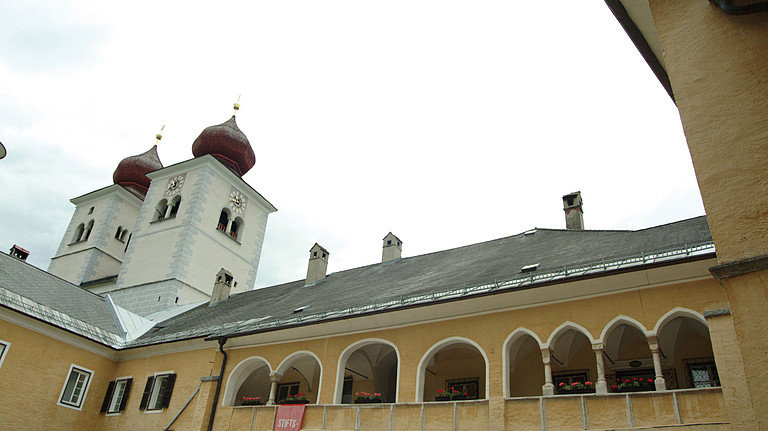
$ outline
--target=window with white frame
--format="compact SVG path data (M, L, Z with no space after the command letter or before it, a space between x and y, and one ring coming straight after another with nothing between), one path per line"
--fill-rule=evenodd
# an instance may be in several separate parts
M168 407L175 382L176 374L169 372L157 373L153 376L148 377L140 405L140 409L149 411L154 410L160 410Z
M83 403L88 391L93 373L93 371L73 364L69 367L69 371L60 395L58 405L78 410L82 409Z
M1 340L0 341L0 367L1 367L9 348L11 343Z
M131 377L123 377L111 382L110 382L101 408L101 412L110 414L122 412L126 406L133 380Z

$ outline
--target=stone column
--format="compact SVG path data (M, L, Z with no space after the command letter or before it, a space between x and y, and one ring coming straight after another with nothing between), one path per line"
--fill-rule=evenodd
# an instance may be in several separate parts
M660 351L657 336L648 336L647 338L650 350L651 350L653 361L655 377L655 385L656 391L666 391L666 386L665 381L663 376L663 372L660 359Z
M543 395L554 395L554 386L552 378L551 363L551 352L549 348L541 348L542 360L544 365L545 377L545 383L542 388Z
M271 385L270 391L269 398L267 405L274 405L276 401L275 398L276 397L277 385L279 381L282 377L282 375L272 372L269 377L270 377Z
M591 346L595 354L596 359L597 377L598 375L597 381L595 385L596 393L599 394L607 394L607 384L605 376L605 365L603 356L604 348L603 344L598 343Z

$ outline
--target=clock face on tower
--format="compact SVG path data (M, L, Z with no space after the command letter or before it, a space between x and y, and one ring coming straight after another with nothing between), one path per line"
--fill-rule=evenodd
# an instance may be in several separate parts
M246 207L247 201L246 197L238 190L232 189L232 190L229 196L228 203L235 213L239 214L243 213Z
M168 196L170 196L181 191L185 179L184 175L179 175L169 179L164 193Z

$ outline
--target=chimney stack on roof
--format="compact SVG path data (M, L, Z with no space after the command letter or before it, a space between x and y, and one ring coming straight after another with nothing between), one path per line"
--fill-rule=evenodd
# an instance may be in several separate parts
M393 261L401 258L402 250L402 242L390 231L383 239L382 263Z
M223 268L217 273L209 305L213 305L229 298L231 289L233 286L233 277L231 273Z
M30 252L18 246L18 245L14 244L9 253L11 256L19 259L23 261L26 261L27 257L29 256Z
M330 253L316 242L310 250L310 256L307 274L305 282L305 286L309 286L325 279L326 276L329 254Z
M582 208L583 202L579 191L562 196L566 222L566 229L575 230L584 230L583 210Z

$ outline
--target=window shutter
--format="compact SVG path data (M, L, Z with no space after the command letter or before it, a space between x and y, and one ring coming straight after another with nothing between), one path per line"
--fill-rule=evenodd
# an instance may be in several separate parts
M123 397L120 404L118 412L119 411L123 411L125 408L129 397L130 391L132 384L132 378L128 379L127 380L126 385L124 390Z
M116 383L115 381L111 381L108 386L107 391L102 404L100 412L103 413L107 412L114 390Z
M168 377L168 382L165 391L162 396L161 408L168 408L170 400L176 378L176 374L170 374Z
M143 393L140 405L140 410L145 410L147 406L149 399L154 379L154 375L147 378L147 380L146 385Z

